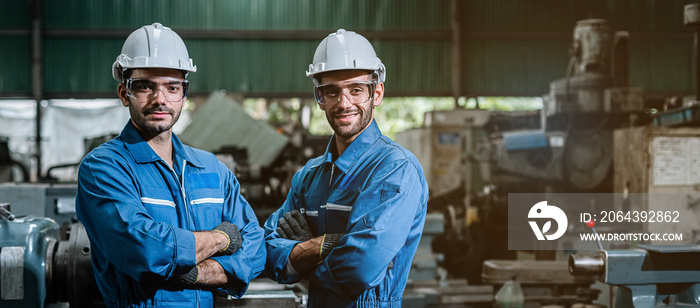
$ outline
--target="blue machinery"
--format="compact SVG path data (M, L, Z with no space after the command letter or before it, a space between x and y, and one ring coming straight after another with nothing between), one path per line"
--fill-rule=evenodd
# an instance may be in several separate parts
M638 307L700 307L700 245L682 246L654 246L640 245L636 250L601 250L596 256L571 255L569 259L569 272L574 275L598 275L598 280L607 284L618 287L615 304L615 308Z
M0 306L4 308L23 307L45 307L52 303L70 303L70 307L96 307L100 305L101 297L93 276L90 258L90 245L83 226L77 223L70 226L67 240L60 240L60 228L56 221L50 218L29 215L18 218L9 211L9 204L0 204Z

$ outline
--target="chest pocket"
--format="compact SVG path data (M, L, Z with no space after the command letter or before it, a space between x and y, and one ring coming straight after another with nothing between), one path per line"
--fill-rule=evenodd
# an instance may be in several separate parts
M320 235L323 230L320 230L319 225L319 220L320 198L317 192L306 192L303 197L300 208L300 212L306 216L307 222L312 229L315 233L315 235Z
M176 206L169 191L163 190L152 189L148 191L149 195L141 197L141 201L148 214L157 222L165 223L171 225L177 226L178 214Z
M346 230L349 218L353 205L359 194L359 191L353 190L334 190L329 197L328 202L324 205L320 206L325 215L325 221L326 233L344 233Z

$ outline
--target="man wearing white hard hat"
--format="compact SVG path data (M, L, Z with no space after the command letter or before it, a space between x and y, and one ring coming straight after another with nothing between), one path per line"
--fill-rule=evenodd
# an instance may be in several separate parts
M323 40L317 48L307 74L314 82L314 95L319 107L324 111L334 134L324 154L311 160L294 175L290 191L284 204L266 220L265 227L267 252L266 275L280 283L295 283L306 277L310 282L308 307L400 307L411 264L421 237L427 209L428 189L422 168L414 155L381 133L374 118L374 108L380 106L384 93L385 68L368 40L355 32L340 29Z
M159 23L138 28L126 39L121 52L112 66L113 78L119 82L118 95L124 106L129 108L131 118L119 136L91 151L82 161L79 171L76 207L78 217L85 226L91 245L91 255L95 277L107 307L213 307L218 290L239 297L245 292L250 281L263 270L265 259L263 232L252 209L240 193L240 184L231 171L212 154L183 145L171 129L179 117L189 89L187 74L197 71L183 41L175 32Z

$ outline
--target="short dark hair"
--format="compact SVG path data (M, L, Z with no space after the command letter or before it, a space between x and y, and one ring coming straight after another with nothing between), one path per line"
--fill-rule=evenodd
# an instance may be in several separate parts
M130 69L126 69L128 70L123 71L122 76L122 81L124 81L129 78L130 78L133 72L134 71Z

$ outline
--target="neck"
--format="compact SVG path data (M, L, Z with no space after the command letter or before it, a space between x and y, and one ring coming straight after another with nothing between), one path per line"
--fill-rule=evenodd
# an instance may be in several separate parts
M337 134L338 133L334 134L334 138L337 151L339 156L347 149L354 140L364 132L367 128L371 126L373 122L373 117L372 119L368 125L363 128L360 132L350 137L342 137Z
M173 166L173 154L172 131L168 130L146 140L146 141L156 154L160 157L172 168Z
M347 138L341 137L336 134L334 139L338 156L339 157L349 146L356 138L358 136L354 136L350 138Z

